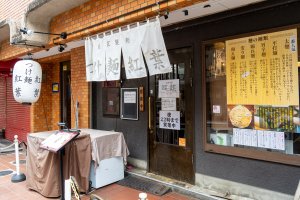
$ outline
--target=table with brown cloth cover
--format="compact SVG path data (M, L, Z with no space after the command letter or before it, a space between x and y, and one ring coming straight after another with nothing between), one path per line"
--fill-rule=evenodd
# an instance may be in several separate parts
M56 131L49 131L45 132L33 133L29 134L27 138L28 145L26 163L26 184L28 188L36 191L46 197L57 197L61 195L60 176L60 164L59 153L54 153L44 149L40 149L40 143ZM81 132L79 136L74 140L65 146L65 154L63 157L63 163L64 179L69 179L70 175L74 176L76 179L82 192L88 193L89 183L89 178L91 158L91 140L89 134Z
M126 165L127 161L127 156L129 155L129 151L122 132L108 131L92 129L81 129L81 132L89 134L91 139L92 149L92 159L94 162L96 166L95 167L99 166L100 162L105 159L108 159L114 157L123 157L124 164Z

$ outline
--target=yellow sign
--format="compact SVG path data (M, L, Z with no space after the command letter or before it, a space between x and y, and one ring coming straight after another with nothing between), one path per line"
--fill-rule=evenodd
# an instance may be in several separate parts
M181 146L185 147L186 145L186 139L184 138L179 138L179 146Z
M289 30L254 36L230 40L226 41L226 73L227 95L227 104L261 105L299 105L297 54L297 29L293 29Z

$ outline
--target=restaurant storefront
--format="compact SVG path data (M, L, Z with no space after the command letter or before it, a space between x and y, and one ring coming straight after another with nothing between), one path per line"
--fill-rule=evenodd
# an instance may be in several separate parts
M147 77L129 79L124 62L120 68L120 79L112 81L95 81L87 82L86 71L86 63L87 55L82 42L68 52L39 58L46 76L41 95L46 101L32 105L33 123L37 122L32 132L55 129L58 120L69 120L72 127L86 128L118 131L123 133L130 152L129 163L147 171L196 185L208 191L217 191L217 195L228 198L240 196L258 199L291 199L296 190L300 175L299 86L298 59L299 55L298 44L298 33L300 17L297 13L300 8L300 1L264 1L259 3L198 18L184 21L185 12L180 11L181 19L164 26L166 20L171 20L172 12L168 18L165 12L160 13L163 36L172 70L166 73L149 75L149 64L145 55ZM73 19L67 25L74 21L80 23L80 19L87 14L73 16L80 9L88 11L95 2L89 2L73 10L73 15L68 11L53 18L50 24L51 32L59 32L66 31L62 19ZM125 24L109 22L91 28L91 32L71 35L67 42L75 41L83 36L89 38ZM178 88L176 93L164 93L161 88ZM192 8L179 4L182 8L192 13ZM53 84L59 84L59 91L53 91ZM46 108L47 117L37 111ZM40 117L47 120L43 124L36 121ZM132 21L144 20L145 14ZM198 3L204 8L209 3ZM71 90L71 97L64 92ZM98 15L90 13L91 18Z
M257 6L252 6L231 12L227 12L167 27L163 29L165 41L173 70L171 73L137 80L123 80L121 87L142 87L145 92L144 98L149 100L145 111L140 112L139 122L122 120L117 117L107 117L97 113L104 113L103 98L103 92L111 89L100 83L93 83L93 103L93 110L97 110L93 116L93 128L124 131L131 151L131 158L134 163L152 172L164 175L195 184L207 189L215 189L222 192L219 194L232 198L236 194L257 199L285 199L295 193L299 179L299 137L298 128L299 114L298 47L298 26L299 18L296 14L300 4L296 3L281 5L265 2ZM181 131L173 131L161 129L158 122L162 103L158 95L159 80L174 79L180 80L180 95L176 105L181 114Z

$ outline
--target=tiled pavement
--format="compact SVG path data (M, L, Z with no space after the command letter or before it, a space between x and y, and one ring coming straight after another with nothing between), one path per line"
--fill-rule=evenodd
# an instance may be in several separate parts
M26 188L26 181L18 183L11 183L11 175L0 176L0 200L35 200L60 199L58 198L47 198L34 191L30 190ZM92 193L94 193L101 197L105 200L138 200L138 195L141 191L126 187L115 184L109 185L96 190ZM188 197L175 192L170 192L163 196L155 196L148 193L148 200L195 200L194 198ZM10 169L15 170L15 166L11 162L15 161L15 154L0 154L0 171ZM26 172L26 164L20 164L20 171L24 173ZM89 195L82 195L81 198L83 200L89 200ZM24 154L20 154L20 159L26 159Z

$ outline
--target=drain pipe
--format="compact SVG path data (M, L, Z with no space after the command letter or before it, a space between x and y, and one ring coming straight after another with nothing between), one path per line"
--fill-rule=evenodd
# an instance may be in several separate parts
M14 183L21 182L26 180L26 177L24 173L20 173L20 168L19 164L20 166L19 159L19 148L18 137L16 134L14 137L15 148L16 162L16 174L13 175L11 179L12 182Z

